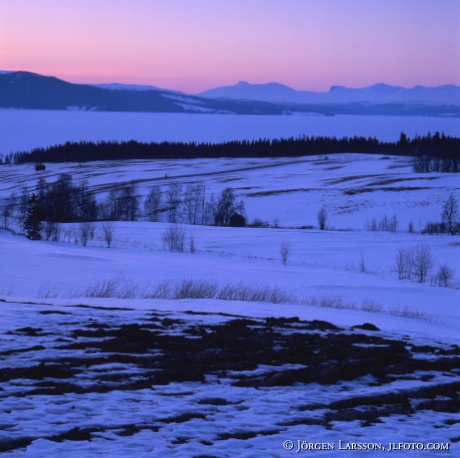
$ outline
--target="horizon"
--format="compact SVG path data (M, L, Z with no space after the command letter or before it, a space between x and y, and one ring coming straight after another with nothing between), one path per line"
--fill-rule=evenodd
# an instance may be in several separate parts
M259 83L255 83L243 80L240 80L235 83L222 86L211 87L204 89L200 92L204 92L223 87L233 87L243 83L252 86L263 86L273 84L284 86L299 92L329 93L336 88L352 89L353 90L365 89L377 86L387 86L397 88L401 88L407 90L411 90L420 87L429 89L433 89L441 87L450 86L460 87L460 84L442 84L438 86L429 86L418 84L409 87L389 84L381 81L366 86L356 87L347 86L340 84L334 84L328 88L330 89L317 91L310 89L300 89L275 81L270 81ZM135 82L129 83L122 83L119 81L107 81L99 83L92 83L81 81L77 82L62 78L55 75L47 74L42 74L27 70L8 70L0 69L0 75L11 73L32 73L47 77L54 77L69 83L93 86L106 85L126 85L143 86L147 87L150 86L160 90L182 92L188 95L198 95L201 93L189 93L175 89L174 89Z
M417 86L434 87L446 85L460 85L460 69L458 63L460 52L460 2L456 0L433 2L429 0L388 0L384 2L370 2L366 0L326 0L319 2L308 0L236 0L219 4L213 0L173 0L166 3L155 0L134 0L128 3L121 0L82 0L75 4L57 0L23 1L3 0L0 4L0 42L9 44L0 48L0 68L16 68L81 84L108 84L112 83L148 85L193 94L217 87L233 85L239 81L249 81L253 84L279 83L300 91L327 92L333 86L360 88L380 84L410 88Z

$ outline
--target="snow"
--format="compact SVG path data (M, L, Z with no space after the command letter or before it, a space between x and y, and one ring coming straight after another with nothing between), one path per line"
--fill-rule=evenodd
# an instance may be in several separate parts
M34 241L0 230L0 355L0 368L25 367L44 358L51 361L57 354L78 357L78 351L58 349L57 335L66 340L75 331L93 322L120 326L125 323L144 323L150 313L187 323L220 324L238 316L260 319L274 316L324 320L344 328L367 322L379 327L378 335L444 348L460 343L459 238L446 235L432 236L407 233L407 224L412 221L416 229L439 219L444 198L458 187L458 177L447 174L413 174L409 159L376 155L345 154L303 158L152 161L126 161L83 164L47 164L47 170L38 175L31 164L0 167L0 200L23 187L34 187L39 175L52 182L62 173L71 173L76 183L83 179L103 198L109 185L138 179L139 195L145 195L153 184L204 182L208 194L233 185L238 199L244 199L249 219L260 218L271 223L279 217L279 228L227 228L184 225L188 236L195 237L197 253L170 253L162 249L162 236L169 223L116 222L113 248L107 249L99 232L86 248L75 243L72 236L60 242ZM3 454L14 457L108 456L112 457L257 456L277 457L295 455L302 441L334 444L334 450L321 450L321 457L335 456L341 443L382 443L388 451L389 443L449 443L450 450L429 451L431 456L457 456L460 432L457 414L427 409L408 415L394 413L365 428L359 421L335 421L330 428L314 422L328 409L302 410L302 406L334 402L359 396L390 393L458 381L458 372L425 373L375 386L368 377L327 385L315 383L261 388L233 386L226 378L208 377L205 382L176 382L144 389L86 393L68 392L56 396L23 394L33 386L27 378L0 383L0 441L31 437L32 443ZM277 286L291 295L291 300L280 303L186 299L98 298L85 297L86 288L100 281L134 282L140 292L164 280L179 281L183 278L253 286ZM126 118L118 114L82 113L33 113L6 111L0 113L12 126L21 119L38 123L30 134L14 139L8 128L2 144L13 150L28 142L43 145L62 136L68 136L81 121L79 135L105 135L97 129L112 120L111 131ZM448 263L456 272L452 287L444 288L398 279L393 267L396 251L402 246L410 247L426 242L438 263ZM299 118L263 117L256 122L250 117L245 121L257 134L279 122L282 126L275 133L312 122L326 130L335 125ZM189 127L212 121L212 126L236 124L232 135L240 135L245 123L239 117L178 116L170 127L180 119ZM133 371L133 365L98 362L74 382L87 387L98 374ZM54 442L44 438L76 428L98 428L91 440ZM397 214L400 224L396 233L366 231L366 223L373 217L380 218ZM166 116L129 115L145 128L153 125L165 137ZM316 213L325 204L329 213L329 230L304 229L300 226L317 226ZM398 136L404 119L399 118L397 127L390 118L377 128L382 136ZM285 239L293 250L285 267L280 260L279 247ZM7 332L29 327L47 330L37 336ZM319 306L322 298L344 305L340 308ZM422 451L393 451L396 456L420 456ZM130 434L117 434L132 422L140 428ZM362 307L371 301L380 308L372 313ZM415 318L397 315L397 310L417 312ZM208 399L226 399L224 405L209 404ZM293 441L294 450L283 450L285 440ZM250 431L260 434L245 439L237 437ZM361 456L376 456L378 451L360 451ZM9 353L38 345L43 349ZM353 450L339 450L345 456L356 456ZM254 371L267 372L271 367L261 365ZM177 420L182 414L192 415L188 421ZM443 126L459 126L442 119ZM98 120L90 131L89 119ZM433 119L425 125L434 129ZM132 123L128 132L137 132ZM365 273L359 266L365 260Z

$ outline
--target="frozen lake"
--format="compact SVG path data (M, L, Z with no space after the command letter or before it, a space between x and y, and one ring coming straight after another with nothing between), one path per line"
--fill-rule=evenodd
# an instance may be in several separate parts
M218 115L196 114L98 112L22 110L0 110L0 154L21 151L28 151L36 147L44 147L69 141L97 141L101 140L116 141L139 140L137 141L221 142L240 139L285 138L303 136L355 136L375 137L380 140L389 141L397 140L402 131L411 137L438 131L451 136L460 136L460 118L397 117L379 116L289 116Z

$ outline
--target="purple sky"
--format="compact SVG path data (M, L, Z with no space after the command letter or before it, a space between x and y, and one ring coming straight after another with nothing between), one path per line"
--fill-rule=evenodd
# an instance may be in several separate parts
M279 82L301 90L327 91L332 85L361 87L380 82L408 87L417 85L434 86L445 84L460 84L460 0L0 0L0 70L25 70L59 77L72 82L101 83L114 82L148 84L193 93L218 86L236 84L240 79L254 83Z

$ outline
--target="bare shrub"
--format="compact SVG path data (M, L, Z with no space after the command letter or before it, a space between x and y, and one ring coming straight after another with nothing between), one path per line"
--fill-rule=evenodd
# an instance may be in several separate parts
M367 268L365 259L363 253L361 252L360 262L359 266L361 274L362 273L367 273Z
M177 225L172 225L163 233L162 240L164 249L173 252L181 252L181 253L185 251L185 230Z
M195 240L193 236L192 235L189 239L189 247L190 253L195 253L196 251L196 245Z
M112 222L111 221L107 221L107 222L102 223L101 228L103 237L106 243L107 248L110 248L112 244L114 236L115 228Z
M404 247L400 247L396 255L395 262L395 269L398 274L398 278L401 280L406 279L410 279L412 271L413 265L413 254L411 250Z
M286 266L288 261L289 256L291 251L291 247L289 243L285 240L284 240L281 245L280 249L280 253L283 264L284 265Z
M454 270L445 264L441 264L443 265L439 265L439 268L436 277L437 282L438 286L445 287L449 287L452 279L453 279L454 275Z
M80 241L83 246L86 246L90 238L91 239L94 235L94 226L92 223L88 222L83 222L78 225L78 230Z

